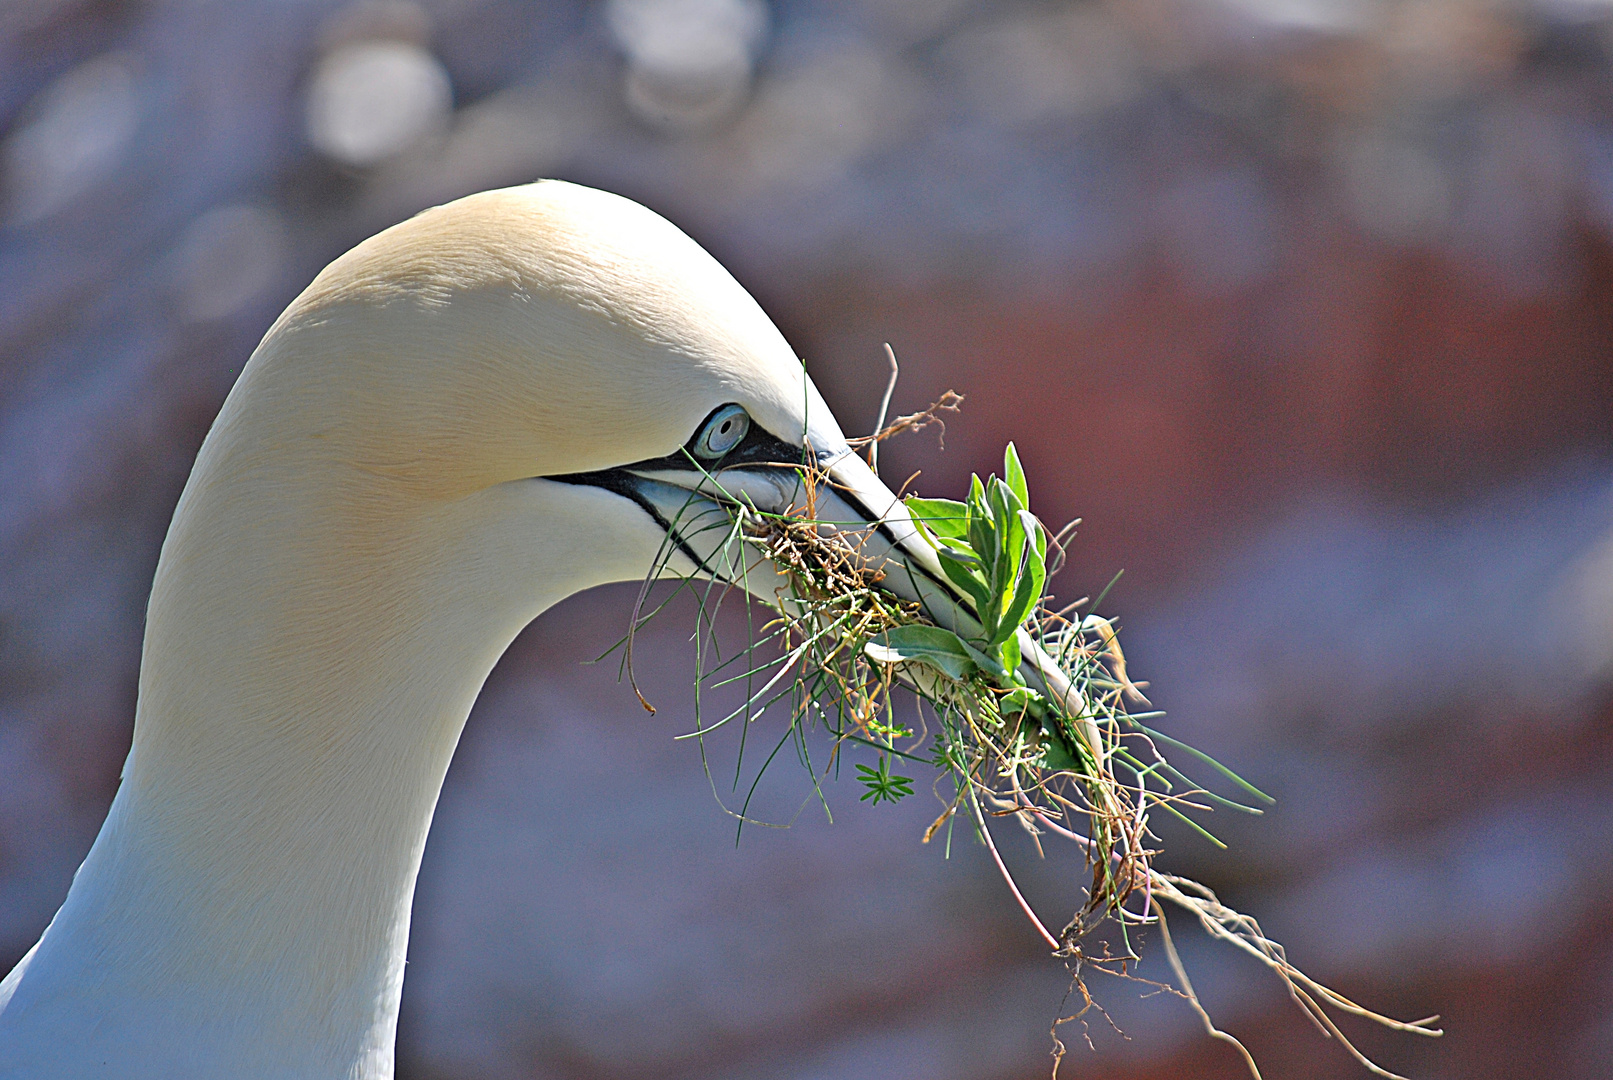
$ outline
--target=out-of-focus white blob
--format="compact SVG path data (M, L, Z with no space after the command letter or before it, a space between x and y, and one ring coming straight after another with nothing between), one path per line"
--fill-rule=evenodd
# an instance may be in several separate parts
M25 122L5 141L3 152L8 224L28 224L46 218L78 197L111 171L122 158L138 125L141 107L135 74L128 57L112 53L85 63L58 78L29 105Z
M447 71L428 50L412 42L373 39L342 46L325 55L312 77L307 96L307 129L310 142L324 155L350 167L365 168L381 163L444 127L452 109L452 89Z
M286 227L278 214L270 208L233 204L206 212L187 227L172 255L172 282L182 314L191 321L205 321L229 316L262 294L272 285L284 263L286 251Z
M889 119L902 113L911 94L884 54L860 41L846 41L815 48L758 87L756 100L736 129L745 180L763 187L816 188L839 176L874 144Z
M1373 130L1343 142L1334 155L1345 204L1350 216L1368 233L1401 244L1427 242L1444 233L1452 210L1452 183L1450 175L1437 158L1416 141Z
M1001 124L1018 125L1049 118L1102 112L1133 97L1142 87L1138 57L1128 36L1104 11L1084 7L1062 12L1023 15L960 31L939 50L938 60L960 80L964 96L978 112Z
M608 0L605 14L613 35L627 57L624 88L627 104L636 116L655 127L674 132L689 132L708 128L735 113L748 97L754 60L765 39L769 15L762 0Z
M1382 0L1211 0L1232 14L1249 20L1261 27L1276 31L1297 31L1331 35L1355 35L1371 30L1382 18L1386 9Z

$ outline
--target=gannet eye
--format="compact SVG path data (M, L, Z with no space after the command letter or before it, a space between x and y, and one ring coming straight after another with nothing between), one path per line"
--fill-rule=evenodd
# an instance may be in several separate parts
M719 408L708 420L695 441L692 451L696 456L708 460L713 460L726 454L740 442L748 431L751 421L744 408L735 403Z

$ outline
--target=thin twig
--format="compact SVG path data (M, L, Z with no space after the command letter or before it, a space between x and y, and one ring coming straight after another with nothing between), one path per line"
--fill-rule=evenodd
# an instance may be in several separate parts
M878 453L880 440L879 435L885 428L889 407L899 375L899 366L892 346L886 341L884 348L890 367L889 379L881 401L878 418L869 441L869 464L877 476L878 470Z
M993 842L989 830L977 803L971 798L971 804L982 839L1014 898L1033 925L1053 950L1058 951L1062 946L1058 939L1051 934L1022 895Z

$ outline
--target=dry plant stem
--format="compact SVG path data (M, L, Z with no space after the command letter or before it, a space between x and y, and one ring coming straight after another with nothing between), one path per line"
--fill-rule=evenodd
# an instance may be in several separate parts
M1439 1019L1438 1015L1411 1022L1398 1021L1363 1007L1314 981L1289 963L1280 945L1265 937L1255 920L1221 904L1210 890L1196 882L1173 875L1159 874L1158 878L1160 895L1193 912L1210 935L1233 944L1275 970L1284 978L1311 992L1342 1011L1368 1019L1395 1030L1428 1036L1443 1034L1440 1030L1430 1026Z
M1432 1026L1439 1019L1438 1015L1411 1022L1398 1021L1365 1008L1313 980L1287 960L1281 946L1264 936L1255 920L1221 904L1211 891L1195 882L1172 875L1155 875L1157 895L1186 909L1196 917L1207 934L1236 947L1265 964L1282 980L1300 1006L1325 1035L1335 1038L1366 1070L1390 1080L1406 1079L1375 1064L1350 1041L1321 1006L1317 999L1339 1010L1369 1020L1393 1030L1430 1037L1442 1035L1442 1030ZM1186 987L1185 974L1174 960L1173 966ZM1171 956L1175 950L1169 945L1168 930L1162 930Z
M1257 1080L1261 1077L1252 1056L1239 1040L1216 1027L1200 1003L1170 936L1169 928L1155 895L1168 899L1192 913L1211 936L1230 943L1261 961L1281 978L1300 1007L1325 1036L1335 1038L1365 1069L1391 1080L1406 1079L1383 1069L1360 1052L1323 1009L1317 999L1345 1012L1362 1017L1392 1029L1428 1036L1438 1036L1442 1031L1431 1026L1438 1016L1406 1024L1370 1010L1317 983L1287 961L1281 947L1267 939L1252 919L1222 905L1209 890L1178 877L1162 875L1148 867L1142 917L1121 909L1119 916L1131 915L1139 922L1157 920L1168 959L1182 992L1211 1035L1236 1047ZM1019 792L1020 812L1032 815L1042 826L1091 850L1093 841L1057 824ZM992 853L1005 877L1008 873L994 847ZM1039 930L1043 926L1033 912L1026 911ZM1183 892L1183 884L1205 895ZM1025 907L1017 888L1014 897Z
M628 675L630 685L642 707L651 715L655 715L656 709L647 699L637 684L633 660L633 649L637 629L644 619L643 610L654 580L653 575L648 575L641 585L634 604L630 620L631 630L627 637L625 645L624 665Z
M899 366L892 346L887 342L884 347L890 368L890 376L881 401L879 412L869 446L869 463L874 472L878 474L878 453L881 433L885 430L889 407L899 376Z

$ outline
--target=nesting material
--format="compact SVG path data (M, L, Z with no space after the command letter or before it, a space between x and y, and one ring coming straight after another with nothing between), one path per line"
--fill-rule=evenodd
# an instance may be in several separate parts
M1217 1028L1202 1007L1171 940L1165 905L1188 913L1208 935L1256 958L1274 973L1319 1029L1379 1076L1394 1076L1367 1059L1335 1024L1330 1009L1411 1033L1437 1036L1436 1017L1405 1024L1366 1009L1306 977L1250 917L1225 907L1206 886L1158 869L1159 842L1149 823L1158 813L1177 817L1220 847L1201 819L1213 809L1253 813L1270 798L1214 760L1153 728L1142 685L1130 679L1116 627L1083 602L1058 611L1048 608L1047 580L1062 562L1067 535L1053 535L1031 512L1026 477L1011 443L1000 476L974 477L964 501L908 497L905 504L948 580L972 609L979 627L959 632L932 623L918 606L886 588L886 566L865 555L866 530L825 527L813 512L828 475L803 464L799 504L782 515L737 506L734 534L757 556L750 571L776 573L775 617L758 628L748 650L701 673L707 684L744 684L750 692L742 707L696 734L741 716L747 726L764 712L787 711L790 738L816 784L837 769L844 749L861 747L874 763L853 766L863 801L876 804L909 798L927 769L939 770L940 811L921 839L951 845L958 833L987 848L1014 899L1055 955L1070 964L1083 1013L1095 1006L1082 976L1092 969L1131 978L1147 930L1155 933L1176 978L1170 989L1190 1003L1211 1035L1235 1046L1256 1078L1260 1071L1241 1042ZM1071 914L1056 933L1023 896L993 840L993 828L1025 829L1040 852L1048 840L1076 845L1086 872L1071 884ZM868 442L929 425L961 399L950 394L927 411L899 418ZM834 739L828 761L813 762L804 733L821 724ZM1119 947L1083 952L1093 930L1106 923L1118 931ZM1234 796L1214 793L1166 760L1168 750ZM917 712L897 715L892 704L901 693L912 694ZM1054 1024L1055 1073L1064 1049Z

